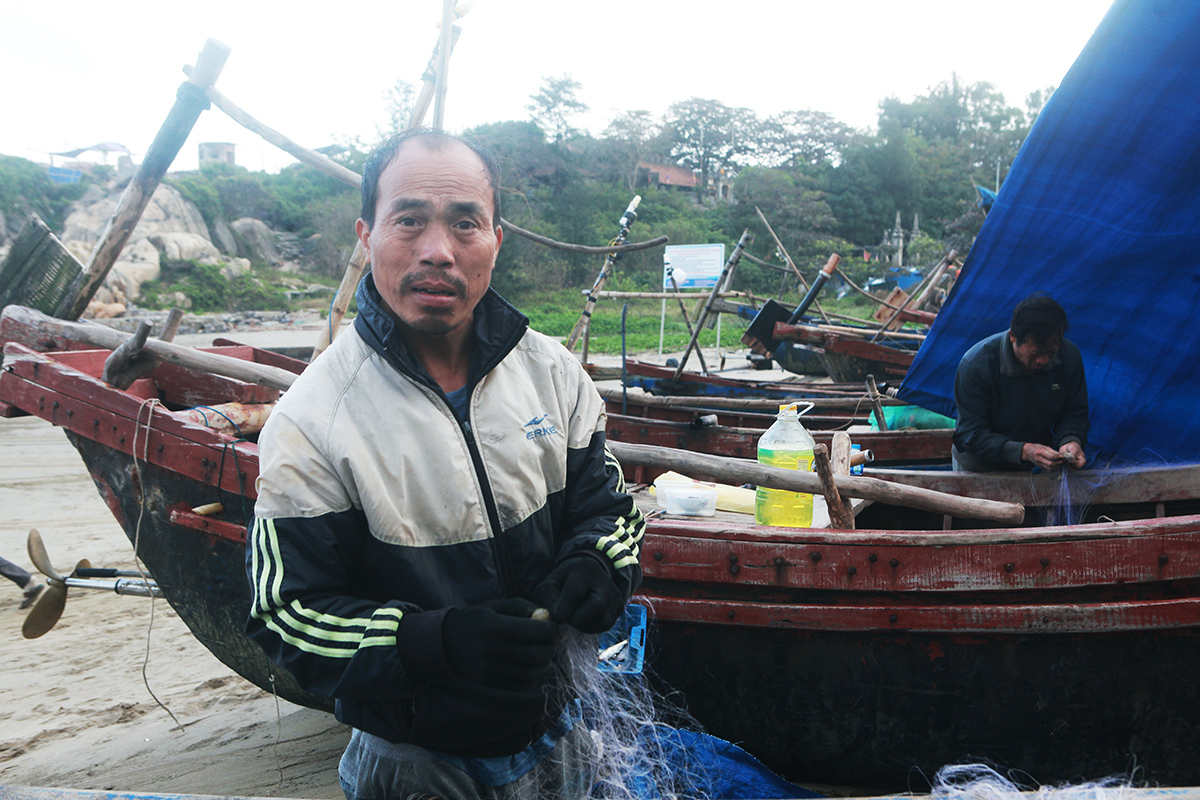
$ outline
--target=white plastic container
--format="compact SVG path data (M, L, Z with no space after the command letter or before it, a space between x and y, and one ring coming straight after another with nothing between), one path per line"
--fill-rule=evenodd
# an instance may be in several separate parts
M683 480L674 480L661 478L655 481L655 492L659 503L667 514L691 516L711 516L715 514L718 494L716 488Z

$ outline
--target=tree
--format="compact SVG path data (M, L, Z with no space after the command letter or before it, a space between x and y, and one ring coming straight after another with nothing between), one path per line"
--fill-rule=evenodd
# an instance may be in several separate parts
M749 109L729 107L718 101L693 97L670 106L667 115L667 123L672 143L671 156L683 164L701 172L701 189L707 191L709 179L719 168L737 166L739 156L749 152L755 142L754 129L757 123L756 117Z
M406 130L409 126L417 95L416 89L411 82L400 79L394 85L384 93L385 106L387 121L384 127L377 127L378 136L383 139L402 131Z
M664 141L662 124L647 111L643 110L623 112L613 119L605 130L603 135L610 144L612 155L618 162L618 172L631 192L636 186L638 163L652 156L669 153L669 146Z
M827 113L807 110L786 111L769 118L762 123L759 141L758 161L765 166L796 167L802 165L815 165L825 162L837 163L843 149L848 145L854 130Z
M525 107L531 114L532 119L552 143L556 144L578 132L571 125L572 118L589 110L589 106L578 99L577 94L582 85L565 74L559 78L543 77L543 84L536 94L530 95L531 103Z

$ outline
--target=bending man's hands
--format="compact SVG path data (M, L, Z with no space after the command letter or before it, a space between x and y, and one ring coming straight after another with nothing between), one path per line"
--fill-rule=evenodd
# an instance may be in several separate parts
M446 614L442 630L442 639L447 659L456 673L484 684L511 690L521 690L536 687L549 666L555 651L557 625L551 621L530 619L537 606L528 600L513 598L493 600L477 605L453 609Z
M615 583L610 571L596 559L586 556L576 556L559 563L539 586L534 589L533 596L538 603L549 610L553 621L570 625L585 633L600 633L609 630L624 611L625 597Z
M1070 470L1082 468L1086 463L1086 458L1082 448L1078 442L1071 441L1063 444L1058 451Z
M1028 442L1023 445L1021 455L1023 460L1029 461L1042 468L1048 470L1061 465L1064 456L1059 451L1044 445Z

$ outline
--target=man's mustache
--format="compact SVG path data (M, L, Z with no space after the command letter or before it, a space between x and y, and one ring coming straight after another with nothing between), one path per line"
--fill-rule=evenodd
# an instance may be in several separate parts
M424 281L452 287L456 294L465 295L467 289L465 281L457 277L435 272L425 272L423 273L409 273L402 277L400 287L402 291L412 291L419 284Z

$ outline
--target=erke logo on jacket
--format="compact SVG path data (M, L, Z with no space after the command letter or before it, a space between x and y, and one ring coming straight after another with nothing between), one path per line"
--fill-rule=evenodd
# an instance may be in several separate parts
M526 432L526 438L530 440L559 433L558 429L551 423L547 423L548 415L543 412L540 416L536 416L529 421L523 427L528 429Z

